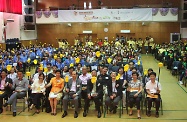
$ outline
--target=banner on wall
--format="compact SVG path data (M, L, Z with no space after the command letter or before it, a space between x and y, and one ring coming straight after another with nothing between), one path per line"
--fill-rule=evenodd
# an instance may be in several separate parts
M121 21L119 22L128 21L152 21L152 8L141 8L139 9L103 9L85 10L59 10L58 12L58 16L59 22L116 22Z

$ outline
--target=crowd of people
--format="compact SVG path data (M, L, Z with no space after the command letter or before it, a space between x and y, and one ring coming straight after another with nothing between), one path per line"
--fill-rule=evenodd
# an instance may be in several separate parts
M69 46L68 44L59 48L53 48L51 44L38 45L34 45L30 47L21 47L20 49L16 49L4 51L0 51L1 55L0 62L1 77L0 82L0 113L3 113L3 107L11 104L12 106L13 116L16 116L17 107L16 106L16 100L20 98L25 97L28 92L29 109L36 108L36 113L39 114L41 105L41 98L45 98L45 104L44 104L46 112L54 116L57 114L57 107L58 101L62 101L64 111L62 115L62 119L68 115L68 102L72 102L73 106L75 109L74 118L78 118L79 108L84 105L83 117L87 117L91 99L95 102L95 108L98 112L97 117L100 118L102 114L101 107L103 105L108 107L110 112L116 114L119 101L123 100L123 107L130 107L129 117L133 115L132 109L136 104L137 112L137 118L141 120L140 103L143 96L143 91L145 91L148 104L148 116L151 116L152 101L156 103L156 112L155 116L159 117L160 96L161 86L159 82L156 78L156 74L152 69L148 69L148 73L144 73L141 58L141 50L140 45L133 46L136 44L131 42L132 37L129 41L125 42L117 38L113 44L103 44L102 41L96 45L88 44L84 46L77 43L73 46ZM31 67L37 67L35 72L31 77L30 72ZM146 48L148 52L150 38L147 38L148 44ZM81 99L84 99L84 104L81 103ZM31 78L24 77L24 74ZM5 98L7 101L3 104Z
M187 51L187 45L181 41L176 41L172 43L164 43L161 45L156 45L153 50L155 58L155 59L159 60L159 61L164 63L168 70L171 70L172 75L179 75L179 84L183 85L182 84L186 85L186 83L182 81L185 81L187 75L186 72L187 66L187 62L186 57L187 59L187 54L186 49Z

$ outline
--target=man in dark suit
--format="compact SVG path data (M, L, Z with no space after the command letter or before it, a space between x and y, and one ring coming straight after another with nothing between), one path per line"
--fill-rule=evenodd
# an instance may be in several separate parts
M0 115L3 111L3 107L2 109L3 102L3 98L9 97L12 93L12 89L11 91L12 83L13 85L12 79L8 78L7 75L7 70L5 69L3 69L1 73L0 84Z
M106 106L109 106L110 108L110 113L112 110L115 115L116 111L118 103L122 98L122 83L124 83L119 80L116 80L116 72L112 72L111 75L111 80L109 80L107 85L108 97L107 97L105 102Z
M64 112L62 116L63 119L66 115L67 117L68 112L67 114L68 102L70 100L72 100L75 106L75 109L74 118L77 118L78 116L78 104L79 106L78 101L79 99L81 94L82 86L80 79L78 79L76 71L73 71L72 74L72 78L70 79L69 80L66 84L65 87L65 93L64 93L65 95L63 99L63 106Z
M85 101L84 111L83 113L83 117L86 117L87 115L88 110L89 106L90 100L93 100L95 102L95 106L98 112L98 113L97 117L100 118L101 116L101 112L100 108L102 104L103 91L103 87L102 82L103 81L95 79L96 81L94 84L94 76L96 79L97 75L97 71L95 70L93 70L92 73L92 78L88 80L87 85L87 97Z

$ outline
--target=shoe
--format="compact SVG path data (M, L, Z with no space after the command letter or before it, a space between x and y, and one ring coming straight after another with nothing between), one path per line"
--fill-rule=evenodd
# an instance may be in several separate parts
M116 114L117 110L117 106L115 106L113 110L113 114Z
M58 115L56 114L58 113L54 113L54 116Z
M183 82L181 81L178 82L180 83L178 84L183 85Z
M158 118L159 116L159 112L156 112L155 117Z
M150 117L151 115L151 111L148 111L147 116Z
M86 117L87 116L87 112L85 110L83 113L83 117Z
M100 118L101 116L101 112L98 112L98 113L97 117Z
M16 115L16 112L13 112L13 117L17 116Z
M129 113L129 116L132 116L133 114L134 113Z
M78 114L75 110L74 117L75 118L79 117L78 116Z
M8 103L6 103L2 106L5 107L9 106L8 105Z
M35 104L31 104L30 109L31 111L33 109L34 105Z
M65 110L62 116L62 118L63 118L68 115L66 111Z

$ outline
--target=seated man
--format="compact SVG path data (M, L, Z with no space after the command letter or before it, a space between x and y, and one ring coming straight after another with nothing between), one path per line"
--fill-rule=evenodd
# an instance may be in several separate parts
M83 113L83 117L86 117L87 115L88 110L89 106L90 100L93 100L95 103L96 111L97 109L98 113L97 117L100 118L101 116L101 112L100 108L102 104L101 101L101 100L103 96L103 85L101 83L102 81L101 80L97 80L97 72L98 71L94 70L92 72L92 78L88 80L87 85L87 97L85 101L84 111ZM95 82L94 80L95 77Z
M106 106L109 106L110 107L110 111L109 109L110 113L112 110L115 115L116 112L118 103L122 98L122 83L124 83L119 80L116 80L116 72L112 72L111 75L111 80L108 81L107 85L108 97L107 97L105 102Z
M70 79L69 80L66 84L65 87L65 95L63 99L63 106L64 112L62 116L63 119L66 115L67 117L68 112L67 114L68 103L69 99L72 100L75 106L75 109L74 118L77 118L78 116L78 99L80 98L82 87L80 79L77 78L77 74L76 71L73 71L72 74L72 78Z
M5 98L11 95L12 93L12 89L11 91L12 83L13 85L12 79L8 78L7 75L7 70L5 69L1 71L0 86L0 115L3 111L3 107L2 109L3 102L3 98Z
M156 77L156 73L154 72L152 72L148 75L150 75L150 82L149 80L146 84L146 89L148 100L148 112L147 116L149 117L151 116L151 112L152 102L155 102L156 106L156 113L155 117L159 118L157 117L159 117L159 113L158 110L159 112L160 102L160 98L161 84L157 81L155 79Z
M14 90L12 95L11 95L9 99L3 106L5 107L9 104L12 104L13 115L15 118L16 114L16 108L17 98L21 98L27 95L26 94L26 93L28 90L29 81L25 78L23 78L23 72L19 70L17 74L18 78L15 79L13 83L12 89Z

